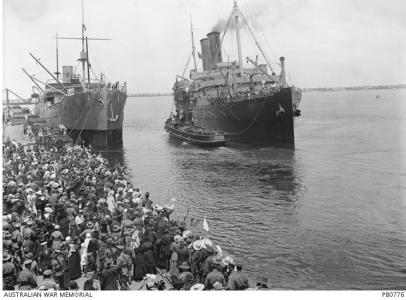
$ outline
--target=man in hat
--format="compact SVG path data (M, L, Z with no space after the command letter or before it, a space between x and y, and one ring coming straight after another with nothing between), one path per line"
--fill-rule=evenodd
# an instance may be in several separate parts
M51 262L52 260L51 255L51 251L48 247L48 243L47 241L43 241L40 245L41 245L41 247L37 254L37 258L39 270L40 273L51 267Z
M185 261L178 267L180 272L179 276L178 276L181 282L184 283L187 281L186 277L189 276L190 278L189 274L191 275L194 280L193 273L192 275L191 270L189 264ZM193 286L193 281L192 284Z
M111 237L114 239L120 239L122 235L122 229L118 223L113 225L112 230Z
M226 282L228 282L230 274L235 270L235 267L234 262L232 257L228 256L227 256L222 259L221 268L221 270L225 278Z
M32 232L33 232L32 229L33 221L31 219L27 219L24 223L23 221L22 232L23 237L25 240L25 237L31 238Z
M231 273L228 280L227 286L229 290L245 290L249 288L248 276L242 270L242 265L240 264L236 264L236 270Z
M31 267L32 261L33 260L29 259L23 262L24 267L22 271L20 272L18 280L19 284L19 289L22 290L29 290L37 287L36 277L34 273L34 272L31 271Z
M216 281L217 282L221 283L224 288L226 285L225 279L223 275L219 270L220 268L221 261L218 257L214 258L212 263L210 267L210 272L207 276L204 284L205 286L205 290L211 290L213 289L213 285Z
M86 229L81 233L79 237L82 238L85 236L87 236L88 232L91 236L95 232L94 225L92 221L88 221L86 224Z
M6 252L3 256L3 289L6 290L14 290L17 283L17 271L14 264L11 261L11 256L7 253Z
M117 245L117 253L116 251L117 259L117 264L122 266L121 267L121 271L119 279L121 285L130 285L131 283L130 277L132 265L132 261L130 255L129 256L126 250L125 250L123 245Z
M185 272L181 274L186 274L182 277L180 277L180 279L182 283L182 288L179 290L191 290L191 288L194 284L194 278L192 273L189 272Z
M212 242L208 238L204 238L206 239L203 239L203 247L202 251L204 252L203 256L205 257L204 260L201 265L202 275L203 277L202 282L205 282L205 280L210 271L209 266L212 264L213 260L216 256L215 252L212 246Z
M65 249L63 245L61 245L60 248L55 250L55 251L57 255L55 259L60 267L60 268L57 267L58 270L61 270L62 274L62 281L58 282L61 289L67 289L70 281L69 262L68 253Z
M100 284L98 280L96 279L97 277L97 273L93 272L87 272L85 278L88 279L84 282L83 289L84 290L100 290Z
M11 239L16 241L17 242L22 242L23 240L22 234L21 231L21 224L18 222L13 224L12 225L14 229L12 233L11 234Z
M202 280L202 274L201 265L204 260L207 257L205 256L206 252L202 251L203 247L203 243L202 240L197 240L192 243L192 245L193 253L191 257L191 269L193 274L196 281L197 282L201 282Z
M257 278L257 282L255 288L252 289L256 290L268 290L270 289L268 285L268 278L261 276Z
M31 267L31 271L37 276L38 276L38 272L39 268L38 267L38 263L34 260L34 256L32 252L28 252L25 256L25 259L31 259L32 261Z
M52 276L53 273L52 270L48 269L43 272L43 279L39 284L39 289L42 290L58 290L59 286L58 285Z
M115 266L114 267L113 263L111 259L106 259L105 265L105 269L101 272L101 290L118 290L118 275L120 271L121 267L121 265L119 264Z

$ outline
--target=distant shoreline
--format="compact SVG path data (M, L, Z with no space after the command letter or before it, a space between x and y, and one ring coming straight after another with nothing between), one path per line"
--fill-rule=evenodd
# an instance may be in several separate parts
M369 86L365 86L343 87L329 87L307 88L301 88L302 92L308 92L319 91L321 92L334 91L359 90L372 90L395 89L402 89L406 88L406 84L400 84L398 85L387 85ZM162 93L131 93L126 96L129 97L152 97L167 96L171 96L174 94L170 92L164 92Z
M402 89L406 88L406 84L401 84L397 85L388 85L368 86L364 86L344 87L337 87L309 88L305 88L301 89L303 93L304 92L308 92L319 91L323 92L332 91L337 91L358 90L374 90L395 89Z
M171 96L174 94L170 92L166 93L139 93L127 94L127 97L152 97L167 96Z

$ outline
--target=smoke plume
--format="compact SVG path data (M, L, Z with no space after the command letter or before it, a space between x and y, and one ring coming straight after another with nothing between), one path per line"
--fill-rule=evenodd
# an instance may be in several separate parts
M254 22L256 26L256 29L262 29L262 26L270 26L274 27L278 26L280 22L289 17L293 17L297 13L307 6L308 0L292 0L288 2L284 1L266 0L258 0L254 1L249 1L249 5L240 6L243 15L249 24ZM223 32L227 25L228 19L224 18L220 18L212 28L212 31ZM231 19L228 29L235 29L235 21ZM244 24L240 17L240 23L244 28Z

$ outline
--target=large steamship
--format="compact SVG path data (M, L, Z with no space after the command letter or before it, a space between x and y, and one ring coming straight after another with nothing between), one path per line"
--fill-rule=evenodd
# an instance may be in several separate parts
M122 127L124 116L124 108L127 97L126 83L122 84L118 82L108 83L102 73L99 78L93 72L89 59L88 40L107 40L98 38L88 38L85 34L86 29L83 18L83 0L82 3L82 36L77 38L56 37L56 72L52 74L34 55L30 54L39 65L53 78L49 81L43 83L23 69L26 74L35 84L40 91L37 108L40 118L46 120L49 126L54 127L63 125L67 129L67 133L76 141L80 140L97 148L105 147L113 145L122 144ZM60 76L58 58L58 41L62 39L72 39L81 41L83 47L78 60L81 67L81 74L75 73L72 66L62 66L62 79ZM94 79L89 75L92 71Z
M284 58L280 56L280 73L276 75L242 13L234 1L234 6L226 27L220 40L220 32L214 31L209 33L206 38L200 39L201 51L198 56L202 61L203 70L198 71L192 27L192 51L195 68L190 70L190 79L178 75L173 88L176 111L176 117L191 122L201 127L226 132L229 139L237 142L270 146L294 148L294 118L300 115L299 105L301 98L301 90L287 83L285 73ZM241 48L240 25L241 20L245 23L247 29L254 39L258 48L263 56L266 64L258 64L258 57L254 60L248 57L246 59L253 67L244 67ZM236 33L238 61L223 61L221 45L228 28L233 21Z

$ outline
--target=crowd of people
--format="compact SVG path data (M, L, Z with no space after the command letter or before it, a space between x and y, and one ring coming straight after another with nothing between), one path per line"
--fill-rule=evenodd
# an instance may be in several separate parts
M164 206L153 204L148 192L144 193L130 182L119 165L111 166L107 160L87 147L77 145L73 146L56 145L49 142L58 132L33 130L35 144L25 146L9 140L3 142L3 289L8 290L120 290L137 289L160 290L166 289L183 290L242 290L251 288L242 264L224 255L222 249L211 241L188 230L184 220L170 220L174 209L174 201ZM260 279L254 289L267 288L266 279Z

